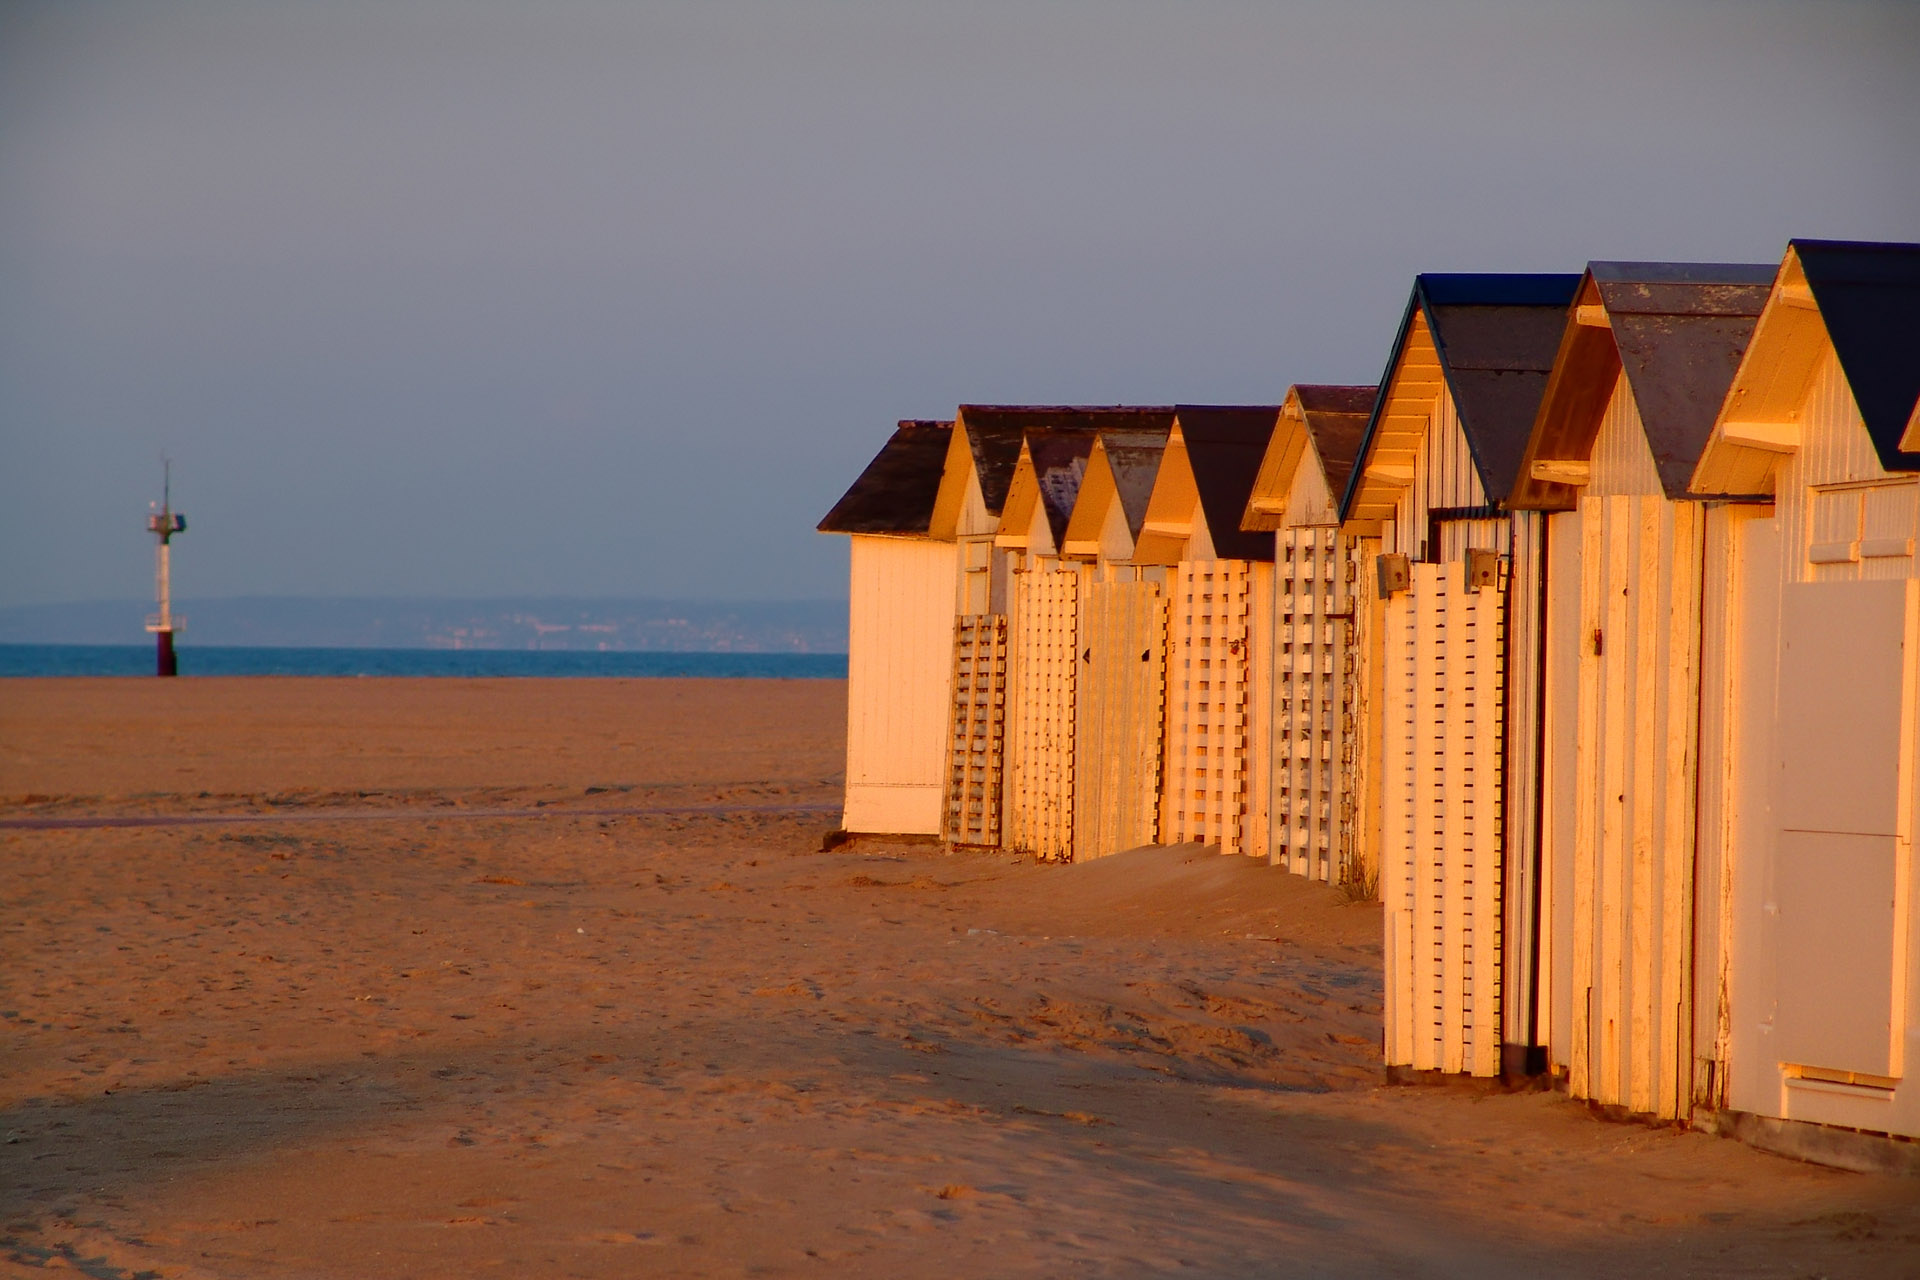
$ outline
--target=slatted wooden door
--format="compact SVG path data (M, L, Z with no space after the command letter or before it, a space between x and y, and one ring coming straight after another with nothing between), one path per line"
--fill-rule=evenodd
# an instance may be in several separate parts
M1000 843L1006 690L1007 619L1003 613L959 616L955 624L953 693L943 834L948 843L995 847Z
M1166 650L1166 606L1159 584L1148 582L1091 582L1082 589L1079 632L1080 654L1075 751L1072 846L1076 860L1098 857L1157 842Z
M1161 801L1160 823L1165 841L1219 844L1223 853L1241 853L1247 802L1248 746L1248 565L1242 561L1209 561L1178 564L1170 574L1166 751L1166 782Z
M1273 634L1273 754L1271 772L1271 862L1303 876L1333 884L1348 861L1353 824L1352 743L1353 624L1349 602L1351 561L1337 528L1285 529L1277 541Z
M1571 1095L1673 1120L1684 1115L1691 1094L1691 974L1696 776L1699 698L1697 653L1703 525L1701 507L1654 497L1610 496L1582 501L1581 613L1573 854L1572 1025L1568 1084Z
M1072 861L1075 717L1079 653L1078 636L1079 576L1071 571L1023 572L1014 576L1009 653L1010 703L1008 717L1005 814L1002 835L1005 846L1051 861Z
M1504 710L1504 599L1497 587L1469 589L1458 564L1413 564L1411 589L1390 599L1385 616L1381 886L1386 924L1386 1052L1389 1065L1480 1076L1496 1076L1500 1068L1502 741Z

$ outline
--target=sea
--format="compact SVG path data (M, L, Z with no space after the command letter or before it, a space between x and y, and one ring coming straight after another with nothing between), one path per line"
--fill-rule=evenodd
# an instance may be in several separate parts
M836 679L847 676L846 654L632 651L378 649L334 647L187 647L177 649L179 676L484 677L664 677ZM0 644L0 677L48 677L153 676L157 665L154 645Z

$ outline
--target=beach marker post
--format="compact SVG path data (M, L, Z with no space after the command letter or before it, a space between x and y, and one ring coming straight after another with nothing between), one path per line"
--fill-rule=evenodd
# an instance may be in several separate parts
M157 675L161 677L177 677L177 661L173 641L176 622L171 612L170 543L172 535L186 531L185 515L172 511L170 503L170 460L163 459L163 500L157 510L150 510L146 527L157 537L156 560L156 588L158 612L147 617L146 630L155 634L157 642Z

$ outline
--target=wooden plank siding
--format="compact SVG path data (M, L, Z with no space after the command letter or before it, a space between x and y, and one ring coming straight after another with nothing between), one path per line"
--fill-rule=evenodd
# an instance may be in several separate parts
M940 834L952 666L954 553L950 544L915 538L854 535L850 540L850 581L847 772L843 828L853 832L935 836Z
M1079 621L1080 667L1077 679L1073 813L1073 849L1076 860L1094 858L1157 842L1166 677L1167 609L1160 584L1150 581L1097 580L1083 585Z
M1543 812L1543 734L1546 545L1547 523L1544 512L1512 512L1503 526L1509 554L1502 591L1505 595L1503 690L1505 703L1502 859L1503 934L1512 962L1504 967L1503 1019L1507 1045L1543 1045L1545 1028L1536 992L1540 974L1537 906L1546 901L1537 882L1543 865L1540 849Z
M1916 891L1916 808L1920 806L1920 556L1920 475L1883 468L1838 357L1823 335L1804 379L1779 375L1781 388L1804 385L1796 406L1783 400L1753 419L1795 424L1794 451L1777 454L1771 470L1777 564L1760 555L1739 581L1742 593L1763 606L1742 608L1743 673L1725 737L1736 745L1728 821L1735 834L1727 911L1732 920L1713 981L1728 992L1725 1105L1734 1112L1920 1138L1920 1084L1911 1068L1920 1040L1920 897Z
M1245 656L1247 671L1247 746L1245 756L1244 808L1240 851L1248 856L1267 859L1272 843L1272 810L1270 804L1275 739L1273 727L1275 668L1273 627L1268 624L1275 614L1276 582L1275 564L1267 561L1248 562L1248 637Z
M1467 589L1459 566L1415 564L1410 591L1393 596L1385 610L1381 886L1386 922L1386 1041L1388 1065L1489 1077L1501 1071L1501 904L1505 606L1498 589Z
M1441 526L1442 543L1432 546L1432 513L1486 508L1488 501L1451 395L1442 384L1437 387L1420 446L1416 479L1402 491L1395 509L1390 545L1385 548L1418 559L1440 561L1455 558L1466 546L1495 547L1505 518L1494 517L1482 522L1451 522ZM1482 529L1469 528L1469 524L1486 526Z
M1692 974L1693 870L1699 694L1698 644L1705 519L1700 504L1671 502L1662 497L1617 495L1581 501L1582 569L1576 808L1571 865L1573 879L1571 1028L1569 1092L1574 1096L1670 1120L1686 1116L1692 1094Z
M1010 618L1008 727L1006 741L1006 783L1002 841L1005 846L1048 861L1073 861L1074 737L1079 666L1079 574L1070 569L1030 569L1014 575Z
M942 835L952 845L996 847L1000 842L1006 696L1007 619L1005 614L970 614L956 618L954 630L952 695L947 785Z
M1160 828L1165 841L1219 844L1222 853L1243 853L1248 783L1249 622L1250 570L1245 560L1186 561L1171 567L1167 651L1165 784L1160 803Z

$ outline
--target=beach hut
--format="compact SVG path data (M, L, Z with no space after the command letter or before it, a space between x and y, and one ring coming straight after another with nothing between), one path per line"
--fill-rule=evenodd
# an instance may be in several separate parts
M1135 565L1133 556L1173 419L1169 411L1164 425L1127 432L1106 432L1095 442L1060 545L1063 557L1081 564L1072 810L1072 847L1078 861L1157 842L1165 682L1166 625L1165 568Z
M1037 428L1025 433L995 539L996 549L1012 558L1009 598L1009 686L1002 845L1047 861L1073 860L1072 817L1080 586L1084 566L1061 558L1059 547L1097 437L1093 431Z
M1008 689L1008 605L1015 551L994 548L1024 436L1030 431L1057 432L1164 430L1171 421L1171 408L1123 406L1024 406L967 404L957 412L930 524L930 536L954 544L957 570L943 836L950 844L997 847L1002 840Z
M817 528L822 532L848 535L850 547L847 765L843 828L850 833L935 836L941 831L955 590L954 548L928 535L952 432L951 422L905 420Z
M1506 506L1580 275L1424 275L1417 277L1342 504L1342 519L1356 536L1379 536L1383 550L1376 563L1384 607L1378 768L1381 788L1380 890L1385 912L1386 1061L1390 1067L1489 1076L1542 1069L1535 1005L1540 701L1544 518Z
M1920 892L1916 892L1915 816L1920 794L1920 560L1920 245L1792 241L1691 483L1695 494L1760 491L1772 497L1773 520L1754 522L1734 564L1735 606L1726 628L1730 704L1718 731L1732 795L1722 818L1734 856L1717 887L1720 931L1700 940L1710 988L1723 1004L1726 1072L1702 1104L1720 1130L1815 1158L1867 1161L1913 1151L1912 1144L1875 1144L1859 1135L1920 1135Z
M1763 510L1688 493L1697 463L1774 278L1774 265L1591 263L1575 299L1508 505L1547 513L1547 666L1543 766L1545 774L1542 1013L1553 1070L1565 1073L1570 1096L1662 1119L1687 1118L1697 1077L1709 1081L1714 1071L1714 1036L1694 1036L1695 868L1718 861L1719 846L1696 838L1696 816L1717 810L1722 773L1699 768L1704 616L1725 617L1728 576L1706 568L1726 563L1735 525Z
M1229 854L1266 853L1266 795L1249 780L1267 776L1272 627L1263 624L1273 605L1272 539L1240 528L1249 494L1279 416L1279 406L1178 406L1131 558L1134 564L1164 566L1168 614L1164 749L1158 832L1161 842L1200 842Z
M1241 520L1245 531L1273 533L1274 588L1271 623L1270 744L1265 788L1268 796L1268 837L1265 851L1270 863L1322 882L1374 883L1377 876L1367 831L1378 797L1369 800L1364 762L1369 738L1364 656L1379 634L1378 593L1372 589L1371 556L1378 551L1376 539L1350 536L1341 529L1338 509L1379 390L1374 386L1297 385L1288 391Z

